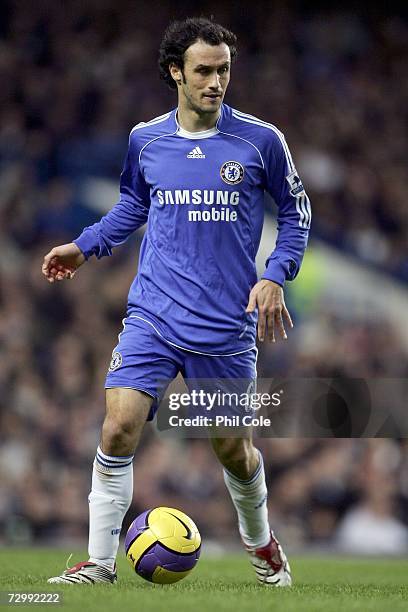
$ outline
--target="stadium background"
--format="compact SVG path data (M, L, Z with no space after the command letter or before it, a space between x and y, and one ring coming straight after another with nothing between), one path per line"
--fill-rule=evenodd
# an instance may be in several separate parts
M239 35L239 54L226 102L276 124L286 135L312 202L314 214L311 248L298 281L287 289L287 300L297 325L286 345L262 346L259 362L260 376L347 376L406 378L408 372L406 314L408 270L406 183L408 84L408 25L404 16L370 9L370 13L289 2L179 3L100 0L23 2L2 1L0 19L0 489L0 544L85 542L90 471L104 411L103 380L124 312L128 287L136 269L140 234L116 251L113 258L88 263L71 283L49 285L39 272L43 255L54 245L69 241L114 203L129 131L135 123L157 116L175 105L174 95L159 81L155 58L162 33L170 18L196 14L212 15ZM288 547L404 554L408 552L408 442L396 436L392 439L261 439L270 489L269 502L272 523ZM135 461L135 498L129 517L154 505L175 505L193 516L207 540L237 542L235 515L223 485L221 473L205 441L162 442L151 429L147 430ZM274 241L268 220L264 240L271 249Z

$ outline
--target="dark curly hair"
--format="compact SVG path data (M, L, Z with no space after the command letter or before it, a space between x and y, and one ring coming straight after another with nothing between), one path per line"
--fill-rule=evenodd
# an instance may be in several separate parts
M236 58L237 52L236 46L237 38L233 33L214 21L203 17L194 17L179 21L175 21L170 24L166 30L159 48L159 62L160 78L164 80L172 89L176 89L177 86L169 71L169 66L172 62L182 70L184 66L184 55L186 50L199 39L203 40L207 44L215 46L224 43L230 47L231 61Z

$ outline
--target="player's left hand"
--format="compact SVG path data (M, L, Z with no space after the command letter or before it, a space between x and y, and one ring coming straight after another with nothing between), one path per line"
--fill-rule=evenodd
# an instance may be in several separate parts
M275 329L279 331L282 339L286 340L287 336L283 318L293 329L293 323L285 304L283 290L281 286L267 279L261 279L252 289L249 296L249 301L246 310L247 313L251 313L258 307L258 337L261 342L265 340L265 333L267 327L267 336L270 341L275 342Z

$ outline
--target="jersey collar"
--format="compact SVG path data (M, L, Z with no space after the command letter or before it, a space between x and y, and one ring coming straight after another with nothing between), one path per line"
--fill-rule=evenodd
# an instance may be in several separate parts
M178 122L177 115L178 107L173 110L172 116L178 136L189 139L203 139L211 137L219 133L219 126L223 118L225 111L225 106L226 105L222 104L221 111L220 115L215 126L207 130L202 131L198 132L190 132L184 129L180 126Z

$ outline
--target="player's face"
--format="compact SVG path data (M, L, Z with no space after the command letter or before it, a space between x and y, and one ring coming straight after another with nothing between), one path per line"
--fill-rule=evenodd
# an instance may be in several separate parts
M199 40L188 48L185 54L183 71L175 69L172 73L178 84L179 98L179 104L191 109L200 114L209 113L218 113L227 89L230 78L230 49L225 43L213 46Z

